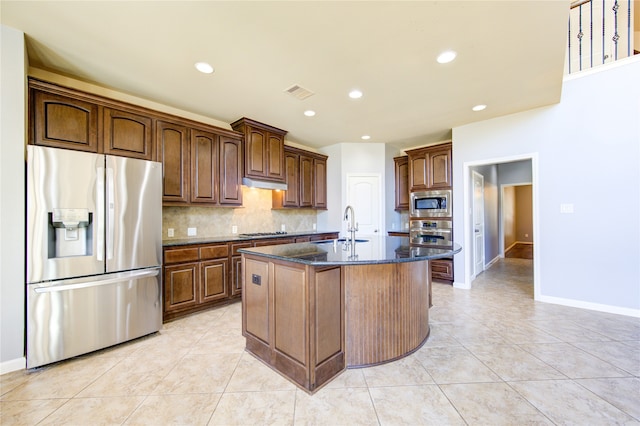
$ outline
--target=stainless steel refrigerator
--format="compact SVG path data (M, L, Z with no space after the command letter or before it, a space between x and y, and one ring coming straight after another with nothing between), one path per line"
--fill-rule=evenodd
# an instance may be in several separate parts
M93 351L158 331L162 325L161 266L162 244L162 163L120 157L29 145L27 149L27 224L26 285L27 315L26 348L27 368L32 368Z

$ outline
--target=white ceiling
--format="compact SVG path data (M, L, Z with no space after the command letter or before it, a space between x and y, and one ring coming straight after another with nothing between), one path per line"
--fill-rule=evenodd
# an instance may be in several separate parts
M559 102L561 94L569 2L565 0L431 1L254 1L139 1L135 2L69 1L4 1L0 2L1 23L24 31L31 65L229 123L244 116L290 131L287 140L315 148L345 142L362 142L361 135L371 135L369 142L391 143L400 149L450 139L452 127ZM302 102L283 91L295 83L316 93ZM458 52L456 61L443 65L436 63L436 55L449 48ZM207 61L215 67L215 73L206 76L193 69L196 61ZM347 93L355 87L365 92L359 101L348 98ZM470 111L475 104L488 104L483 112ZM309 108L318 112L312 119L302 113Z

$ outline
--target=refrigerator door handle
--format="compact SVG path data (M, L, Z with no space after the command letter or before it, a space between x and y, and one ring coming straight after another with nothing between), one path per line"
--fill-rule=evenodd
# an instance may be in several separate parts
M114 231L115 200L114 177L114 172L113 168L106 168L106 174L107 184L106 182L107 197L106 201L107 205L107 226L106 243L107 259L109 260L113 258L114 252Z
M96 257L98 261L104 261L104 234L105 230L104 213L105 212L104 205L104 167L97 167L96 188L96 208L95 217L97 218L96 247Z
M82 288L93 287L112 284L129 280L135 280L159 275L159 269L154 269L152 270L147 270L139 272L134 272L126 274L118 274L118 276L105 279L97 280L93 277L72 280L74 283L57 285L50 285L46 287L41 287L33 289L37 293L50 293L78 289ZM67 282L70 280L65 280L58 282L62 283Z

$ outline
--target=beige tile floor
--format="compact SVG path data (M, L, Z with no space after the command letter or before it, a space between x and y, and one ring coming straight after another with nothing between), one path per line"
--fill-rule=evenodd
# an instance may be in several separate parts
M533 302L532 260L504 259L482 274L469 292L441 284L433 285L434 305L430 311L431 337L419 351L399 361L372 368L348 370L311 397L243 351L244 341L240 333L241 311L239 302L166 324L159 334L31 372L20 371L0 376L1 425L191 424L196 425L329 425L470 424L474 425L569 424L587 425L640 424L640 319Z

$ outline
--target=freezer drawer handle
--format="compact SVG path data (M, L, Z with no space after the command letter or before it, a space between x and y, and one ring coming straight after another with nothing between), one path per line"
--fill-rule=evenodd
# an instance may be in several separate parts
M112 284L125 281L149 277L156 276L160 273L158 269L151 271L147 271L119 277L116 277L98 281L90 281L86 282L55 286L35 288L37 289L33 290L37 293L48 293L71 290L90 287L94 287Z

